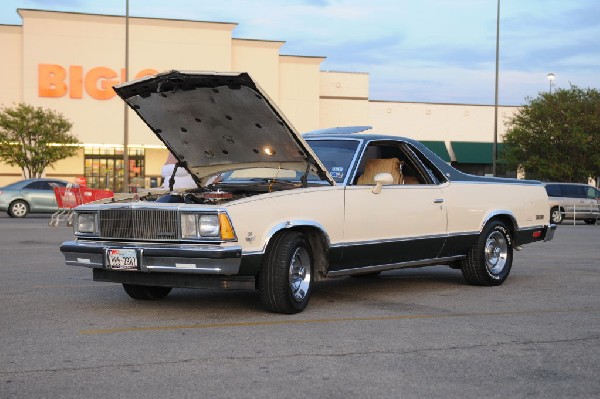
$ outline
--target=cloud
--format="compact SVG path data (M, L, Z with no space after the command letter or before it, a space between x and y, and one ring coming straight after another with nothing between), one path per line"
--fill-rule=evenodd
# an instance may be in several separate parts
M286 41L281 51L285 54L327 57L322 65L322 69L369 73L371 98L408 101L454 102L491 104L494 98L496 23L496 0L373 0L230 0L226 2L187 0L130 0L130 15L135 16L238 23L232 35L239 38ZM597 71L600 60L600 3L596 0L529 0L525 1L501 0L500 61L500 101L506 104L520 104L526 96L533 96L547 88L546 72L556 72L558 86L572 82L582 87L600 87L600 75ZM125 11L125 0L86 1L82 0L3 0L0 4L0 23L21 23L15 8L30 8L123 15Z

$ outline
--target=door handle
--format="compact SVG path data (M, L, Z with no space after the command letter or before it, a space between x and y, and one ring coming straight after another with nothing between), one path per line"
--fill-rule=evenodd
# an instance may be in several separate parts
M434 199L434 203L436 204L443 203L444 201L444 199L442 198L436 198L438 199Z

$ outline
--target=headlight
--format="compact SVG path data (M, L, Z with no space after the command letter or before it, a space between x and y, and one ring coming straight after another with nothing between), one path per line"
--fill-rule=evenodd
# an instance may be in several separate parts
M74 224L75 233L79 233L90 234L96 233L97 229L97 222L96 213L76 213L76 219Z
M219 224L218 215L214 214L215 215L201 215L198 223L199 235L203 237L214 237L218 236L220 231Z
M235 235L229 219L225 213L204 214L200 213L181 213L181 235L183 239L214 238L220 238L224 240L235 240Z

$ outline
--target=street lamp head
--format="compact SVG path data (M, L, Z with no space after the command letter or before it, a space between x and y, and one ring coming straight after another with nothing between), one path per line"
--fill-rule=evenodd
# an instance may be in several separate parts
M548 73L547 75L547 79L551 82L555 80L555 74L553 73Z

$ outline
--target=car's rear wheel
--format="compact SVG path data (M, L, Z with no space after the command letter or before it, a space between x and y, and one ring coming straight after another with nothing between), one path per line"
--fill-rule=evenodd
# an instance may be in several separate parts
M551 222L555 224L559 224L562 223L563 219L563 214L560 208L558 207L553 207L550 212L550 218Z
M16 200L9 205L8 212L9 216L13 217L14 218L22 218L26 216L29 212L29 206L27 202L22 200Z
M461 262L461 270L464 277L470 284L484 286L496 286L502 284L509 275L512 265L513 252L511 235L506 225L500 221L492 221L485 226L478 239L477 243L473 246L466 259Z
M584 222L589 225L592 225L596 223L596 219L585 219Z
M258 284L260 299L264 306L273 312L288 314L292 314L300 312L306 308L312 291L313 277L313 256L311 247L304 234L297 232L283 232L275 236L265 256L259 277L259 284Z
M165 298L171 291L173 289L170 287L150 286L126 284L122 284L125 291L130 297L134 299L145 300L157 300Z

